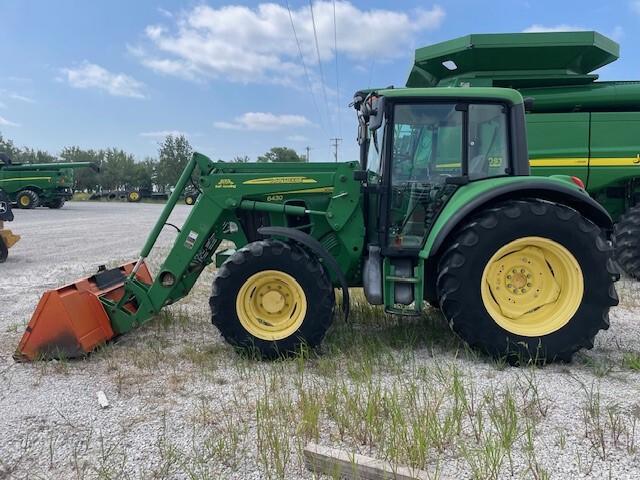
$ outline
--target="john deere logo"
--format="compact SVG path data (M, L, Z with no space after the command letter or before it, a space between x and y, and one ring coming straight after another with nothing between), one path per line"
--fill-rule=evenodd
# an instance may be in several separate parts
M6 213L7 211L7 206L6 202L0 202L0 214Z
M220 179L216 185L215 184L215 188L236 188L236 184L230 179Z
M301 184L318 183L315 179L310 178L301 176L296 176L292 177L290 176L288 177L277 177L261 178L244 181L243 184L248 185L260 185L283 184Z

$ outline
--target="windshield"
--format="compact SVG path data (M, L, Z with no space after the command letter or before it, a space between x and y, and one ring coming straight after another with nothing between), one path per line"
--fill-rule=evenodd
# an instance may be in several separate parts
M472 180L507 174L508 170L507 127L505 108L497 104L472 104L459 106L455 103L398 104L394 106L392 135L391 170L391 188L388 232L388 244L395 247L411 249L420 247L427 233L443 206L457 188L455 184L447 182L447 178L467 176ZM464 152L468 161L468 169L463 164Z

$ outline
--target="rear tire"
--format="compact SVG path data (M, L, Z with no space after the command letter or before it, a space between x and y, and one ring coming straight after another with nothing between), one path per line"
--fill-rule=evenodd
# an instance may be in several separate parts
M640 280L640 205L636 205L631 207L623 214L615 225L612 237L615 251L615 256L618 263L625 272L636 280Z
M16 199L18 207L22 209L33 209L39 205L39 197L37 193L31 190L23 190L17 195Z
M506 202L477 214L459 230L440 260L437 287L441 307L453 330L472 347L515 364L534 362L543 363L556 360L569 361L574 353L583 348L592 348L595 334L609 326L608 310L619 303L613 283L620 277L612 258L612 249L597 226L569 207L536 200Z
M333 320L335 300L333 287L325 271L317 259L310 256L301 248L275 240L266 240L251 243L236 252L221 266L214 280L210 304L213 323L228 343L240 349L256 353L262 358L274 358L299 352L304 345L313 348L320 344Z
M4 241L1 236L0 239L0 263L5 263L8 257L8 249L4 242Z
M58 198L53 200L47 204L47 207L51 209L59 209L63 207L66 201L62 198Z

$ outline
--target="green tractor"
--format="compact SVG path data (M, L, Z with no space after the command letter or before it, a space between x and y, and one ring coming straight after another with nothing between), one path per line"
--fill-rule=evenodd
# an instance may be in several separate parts
M569 360L578 349L592 347L595 334L608 327L608 309L618 303L614 283L619 277L605 233L613 227L609 214L568 176L529 177L523 97L515 90L497 88L409 88L357 92L353 102L359 121L360 163L248 164L214 162L197 152L192 157L136 261L88 277L44 295L18 347L15 358L22 360L78 356L148 321L163 308L187 296L203 270L214 262L218 267L210 299L213 323L230 344L271 358L320 344L334 318L334 288L341 288L344 317L349 318L349 287L362 287L368 301L395 315L419 315L426 301L440 308L454 331L473 348L515 362ZM144 263L193 173L198 173L201 192L155 277ZM236 249L217 251L222 241L235 243Z
M32 209L39 206L43 206L55 209L62 208L67 200L71 199L73 195L74 177L73 170L79 168L92 168L96 170L97 166L90 162L82 162L64 163L60 162L39 164L31 163L14 163L7 154L0 153L0 186L9 197L11 202L21 209Z
M462 37L416 50L415 61L407 82L408 87L486 86L516 88L529 102L527 118L530 164L535 175L566 174L580 179L590 194L609 211L615 222L612 235L618 262L630 276L640 279L640 83L636 81L600 81L593 71L619 59L619 44L596 32L561 32L555 33L482 34Z

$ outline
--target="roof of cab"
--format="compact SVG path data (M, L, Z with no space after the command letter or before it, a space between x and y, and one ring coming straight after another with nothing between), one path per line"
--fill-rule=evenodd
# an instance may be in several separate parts
M523 103L523 99L520 93L513 89L493 87L448 87L446 88L402 88L382 89L375 91L380 95L390 98L410 98L414 97L444 99L477 99L508 102L514 105Z

